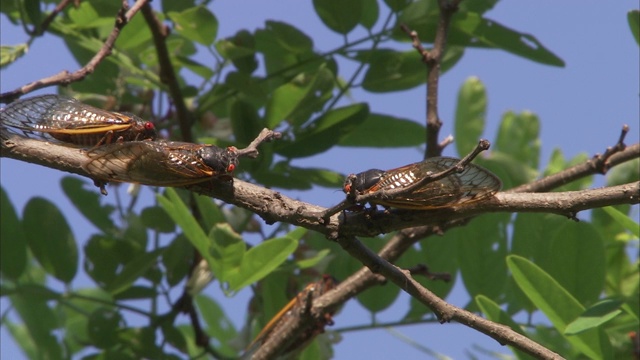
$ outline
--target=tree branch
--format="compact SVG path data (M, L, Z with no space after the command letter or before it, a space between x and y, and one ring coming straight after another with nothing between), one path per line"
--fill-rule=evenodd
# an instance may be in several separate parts
M86 65L80 69L72 73L65 70L55 75L35 81L8 92L0 94L0 102L4 103L8 103L25 94L46 87L56 85L67 85L84 79L85 77L94 72L95 68L101 63L104 58L111 54L114 45L121 31L132 18L148 0L137 0L131 8L127 9L124 3L122 8L118 12L113 30L107 38L102 47Z
M440 156L444 147L453 140L448 137L441 143L438 142L439 133L442 123L439 117L438 108L438 102L439 80L441 61L445 50L448 31L451 18L458 8L459 0L448 1L446 0L439 0L438 3L440 11L433 47L430 51L423 48L423 47L416 31L412 31L405 25L401 25L401 29L412 39L412 44L421 56L427 68L426 122L427 127L426 140L426 147L425 158Z
M428 225L441 225L450 221L490 212L537 212L554 213L572 218L580 211L609 205L638 204L638 184L634 183L607 188L555 193L513 193L509 192L497 193L493 198L456 207L433 210L416 211L395 209L368 213L346 213L334 215L326 224L317 214L327 209L309 203L289 198L276 191L236 179L232 187L220 186L216 181L206 182L189 186L190 189L201 194L217 198L256 213L268 223L279 221L301 226L324 234L334 239L339 236L372 236L412 227ZM82 167L89 159L85 150L68 147L44 141L3 133L5 139L2 143L1 156L25 161L84 176L91 177ZM640 157L640 145L634 145L615 155L627 158L627 151L635 151L634 157ZM372 220L376 227L371 226Z
M183 141L190 142L194 141L191 129L192 123L191 115L186 106L180 85L173 67L165 41L169 33L168 28L161 23L156 17L151 6L147 3L142 8L142 13L152 34L157 55L160 67L160 78L163 83L167 85L173 104L175 105Z

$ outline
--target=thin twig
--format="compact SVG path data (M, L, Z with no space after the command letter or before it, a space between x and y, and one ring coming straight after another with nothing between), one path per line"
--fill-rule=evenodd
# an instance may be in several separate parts
M152 34L160 68L160 78L162 82L168 86L169 93L175 106L180 128L182 140L188 142L193 142L193 137L191 129L192 123L191 115L186 106L182 90L173 66L166 43L166 39L169 34L168 28L159 21L155 15L149 3L142 7L142 13Z
M281 138L281 133L277 132L264 128L259 134L246 148L240 149L236 149L236 153L239 157L243 157L256 158L259 154L257 148L261 143L270 141Z
M56 85L65 85L82 80L87 76L95 71L96 67L112 52L115 43L122 29L140 9L140 8L150 0L137 0L135 4L129 9L121 8L117 15L114 28L99 51L94 56L84 67L72 73L65 70L55 75L35 81L8 92L0 94L0 102L4 103L8 103L25 94L46 87Z
M549 191L584 177L595 174L604 174L609 168L635 158L640 157L640 144L635 144L627 147L624 143L624 139L629 129L627 125L623 125L618 142L612 147L608 147L603 155L597 154L590 160L563 170L557 173L517 187L507 191L510 192L540 192Z

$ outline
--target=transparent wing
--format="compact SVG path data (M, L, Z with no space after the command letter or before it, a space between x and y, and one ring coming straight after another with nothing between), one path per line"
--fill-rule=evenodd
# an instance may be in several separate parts
M462 204L478 201L492 196L501 189L502 184L499 178L489 171L479 166L469 163L462 172L452 174L442 179L426 183L407 193L390 199L374 200L377 204L393 207L415 209L429 209L464 205ZM455 158L443 157L437 157L388 171L374 190L404 188L409 186L429 175L443 171L456 165L460 160Z
M215 173L203 163L197 155L196 150L204 145L158 141L132 141L101 146L87 153L90 159L84 167L90 174L96 178L107 181L124 182L130 182L156 186L182 186L209 180Z

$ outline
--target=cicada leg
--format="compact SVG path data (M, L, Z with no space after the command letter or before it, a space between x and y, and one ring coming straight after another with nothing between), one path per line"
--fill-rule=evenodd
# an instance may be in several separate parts
M88 152L89 152L104 144L111 144L114 134L113 130L108 130L102 137L95 145L88 150ZM116 141L119 143L123 142L125 140L121 137L119 137ZM101 187L101 191L102 193L102 189Z
M99 180L93 179L94 183L94 185L100 189L100 193L105 196L109 194L108 193L106 189L106 184L107 186L108 182L103 180Z

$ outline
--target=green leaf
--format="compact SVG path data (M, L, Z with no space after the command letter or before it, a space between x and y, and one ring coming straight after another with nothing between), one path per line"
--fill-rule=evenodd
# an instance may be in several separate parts
M457 246L456 235L447 231L443 236L431 237L426 241L422 243L418 251L414 251L408 250L399 260L397 264L402 268L408 268L420 264L428 264L428 270L433 273L443 274L447 274L451 277L451 281L437 280L433 280L420 276L414 278L442 299L446 298L453 288L456 282L456 277L459 267L457 260ZM432 311L426 307L420 302L412 297L410 301L410 309L405 316L405 319L412 320L423 319L423 316L432 314Z
M502 152L511 156L523 164L527 165L533 169L537 169L539 165L540 149L540 141L539 137L540 125L539 117L531 112L525 111L520 114L516 114L510 111L503 115L502 120L495 143L494 149Z
M118 344L118 333L124 322L121 314L115 310L103 308L97 308L89 317L87 328L88 337L93 345L101 349L106 349Z
M507 313L502 310L498 304L488 297L483 295L475 296L475 301L478 307L485 315L489 320L508 326L514 331L524 336L527 336L522 329ZM521 351L514 347L510 346L511 350L513 351L517 358L522 360L529 359L533 359L535 358Z
M486 120L487 102L486 90L484 84L476 77L469 77L459 90L455 118L455 142L457 151L460 156L468 154L474 149L484 130Z
M15 45L0 45L0 69L14 62L27 53L29 49L29 45L26 43Z
M331 188L340 187L344 181L344 177L343 175L330 170L318 168L303 168L291 166L290 165L288 175L284 175L294 178L303 179L307 179L310 183L321 186ZM285 185L283 188L287 188Z
M505 226L509 216L502 214L488 214L475 219L463 228L457 228L450 232L455 237L457 245L457 258L463 280L467 290L472 296L483 295L493 298L498 298L503 291L507 279L504 259L507 253L507 236Z
M188 69L203 79L208 80L215 76L215 73L209 66L202 64L187 57L178 55L172 58L174 66L179 66ZM195 90L196 94L198 93L198 90Z
M77 273L78 261L78 251L74 237L66 220L56 205L43 198L33 197L25 207L23 217L23 226L29 247L34 256L46 271L61 281L67 283L71 282Z
M307 62L310 56L313 56L313 42L311 38L298 29L286 23L273 21L266 21L265 28L256 30L255 35L255 41L256 49L264 54L264 61L267 74L283 71L283 77L295 76L301 72L300 62L303 57Z
M242 261L242 264L237 275L229 281L231 291L237 291L265 277L283 263L293 252L297 248L298 242L290 237L286 236L284 237L267 240L254 247L247 251Z
M524 164L509 154L499 151L492 151L489 157L479 157L475 162L479 165L485 167L499 177L503 184L503 190L527 183L534 179L538 176L538 172L533 168Z
M367 104L355 104L348 106L335 109L328 112L313 122L314 123L296 134L295 141L279 141L274 145L275 151L283 156L291 158L307 157L327 150L341 141L341 139L351 132L368 117L369 112L369 108Z
M162 322L161 327L162 333L166 342L175 348L184 353L187 349L186 339L184 334L177 329L174 324L167 322Z
M612 186L626 184L640 180L640 159L637 158L618 165L611 169L607 175L607 186Z
M225 312L215 300L203 295L199 295L195 297L195 302L200 313L206 325L208 335L216 339L219 345L215 348L225 355L230 357L237 355L237 349L232 346L232 340L237 339L238 335L237 331L232 321L227 316Z
M166 279L169 285L173 287L182 281L186 277L188 276L188 268L184 265L193 258L194 254L193 246L182 234L177 237L169 244L167 249L162 256L162 263L166 271Z
M213 269L215 274L221 282L229 282L238 272L246 252L246 245L240 236L233 230L229 224L224 223L214 225L209 234L213 244L212 248L213 252L212 257L217 260Z
M426 137L426 131L425 127L417 122L388 115L374 113L369 115L365 120L350 133L345 136L339 143L340 146L363 147L373 147L377 148L390 147L406 147L422 145L425 141ZM395 136L388 136L391 134Z
M579 317L574 321L568 324L564 332L565 335L575 335L591 329L596 328L605 323L611 320L623 312L619 309L623 304L623 302L619 300L607 299L599 302L589 308Z
M64 319L65 345L69 348L69 352L74 354L84 349L90 340L87 330L89 319L88 315L93 313L95 310L104 306L101 304L113 302L113 298L99 288L88 288L76 290L67 294L64 300L58 303L56 310L60 317Z
M515 281L529 298L547 317L559 332L564 332L568 324L580 316L585 310L583 306L553 278L533 263L519 256L511 255L507 257L507 265L512 273ZM610 358L610 349L604 334L597 330L593 329L577 335L565 337L576 349L593 359Z
M362 0L362 15L360 20L360 24L364 26L366 29L371 30L375 25L379 18L380 12L379 6L377 0Z
M265 116L267 123L267 127L272 128L285 121L297 128L302 125L308 122L312 115L322 110L324 104L332 98L336 75L331 68L331 61L323 61L314 66L306 66L305 72L297 74L288 82L278 87L272 94L267 103Z
M56 316L52 309L47 306L47 302L41 298L18 294L9 297L13 308L24 322L29 336L33 343L37 345L35 350L38 354L36 358L59 360L64 359L61 345L57 341L53 333L58 326L58 321Z
M193 195L197 206L205 229L209 230L216 224L221 223L226 221L224 214L218 205L214 201L211 197L194 193Z
M0 270L3 275L10 279L15 280L24 272L27 264L27 243L21 222L4 188L0 186L0 222L2 225L0 227Z
M636 238L640 238L640 224L632 220L631 218L615 208L610 206L601 208L617 222L621 225L628 231L633 234Z
M288 118L293 111L297 108L304 98L308 96L309 92L314 88L314 79L309 79L298 77L291 81L283 84L275 89L272 93L266 106L266 114L265 116L267 127L274 127L284 120Z
M100 205L100 197L102 196L92 189L88 190L85 188L86 182L75 177L65 176L61 181L61 186L66 195L73 204L78 210L82 214L93 224L99 229L106 233L113 233L116 228L110 217L114 209L109 205L104 206Z
M121 241L113 238L100 235L93 235L84 247L85 259L85 268L88 275L97 283L101 285L107 285L111 283L116 276L119 268L133 257L145 250L135 246L138 245L129 240Z
M638 44L639 46L640 44L640 10L632 10L627 13L627 17L630 29L633 36Z
M220 55L230 60L239 71L249 74L253 73L257 69L259 64L257 60L255 48L255 39L252 33L244 29L239 31L230 39L226 39L216 42L216 48L220 54Z
M345 35L354 29L358 24L362 16L363 1L359 0L344 1L338 0L313 0L313 4L316 12L326 26L337 33Z
M168 215L166 211L162 208L158 206L151 206L143 209L140 215L140 218L143 224L148 228L163 233L171 233L175 231L176 224Z
M130 287L136 280L142 276L153 266L157 263L158 259L166 249L166 248L160 248L148 253L143 253L137 256L125 265L122 270L114 280L109 284L105 290L114 295L123 291Z
M232 129L237 142L237 146L241 148L246 146L254 140L257 134L265 127L262 119L258 114L257 110L249 103L242 100L235 100L231 106L230 113Z
M582 304L591 304L595 302L603 290L606 270L605 257L605 247L602 239L591 224L583 222L575 222L565 221L555 233L547 256L549 260L545 269L556 281Z
M305 269L310 268L315 266L325 259L327 258L327 256L332 252L328 249L323 249L313 256L312 257L301 260L296 261L296 266L300 269Z
M588 155L584 153L579 154L570 160L566 161L562 152L560 149L554 149L549 162L543 174L546 176L557 173L575 165L583 163L588 160ZM593 174L573 181L555 189L555 191L574 191L588 188L593 182Z
M174 22L176 31L188 39L202 44L206 46L212 45L217 35L218 27L218 20L210 10L203 6L196 6L198 7L189 8L181 12L169 12L168 17Z
M407 0L384 0L385 4L394 12L398 12L402 10L408 6L413 1Z
M511 29L493 20L487 19L476 13L460 11L453 16L447 40L447 46L454 46L492 48L498 48L539 63L555 66L564 66L564 61L547 49L538 39L531 35ZM423 43L433 43L438 22L439 11L436 3L424 1L414 2L403 11L398 19L398 23L404 24L418 33ZM406 39L406 34L397 28L393 34L393 38L401 41Z
M410 89L425 83L427 75L425 65L421 60L420 56L415 50L402 52L382 49L372 54L369 60L369 66L363 80L362 86L365 90L376 93L391 92Z
M267 93L265 88L260 82L258 78L252 77L249 73L233 71L233 72L228 73L225 79L225 85L235 90L240 94L243 95L243 100L251 102L254 107L262 106L262 104L267 98Z
M36 0L24 0L24 9L28 17L29 23L35 26L34 33L38 33L41 31L42 17L42 11L40 5L40 1Z
M383 311L392 305L397 298L400 292L400 287L388 283L383 285L371 287L367 291L360 294L357 297L358 302L366 309L373 314Z
M120 36L116 39L115 48L121 51L126 51L134 56L138 53L152 46L153 37L148 25L143 16L134 16L121 30ZM158 20L162 21L165 19L160 19Z
M180 198L175 189L168 187L165 191L165 196L157 195L157 200L170 217L180 226L187 238L200 253L209 264L215 272L217 266L217 262L211 255L210 249L211 243L209 238L192 215L184 203Z

